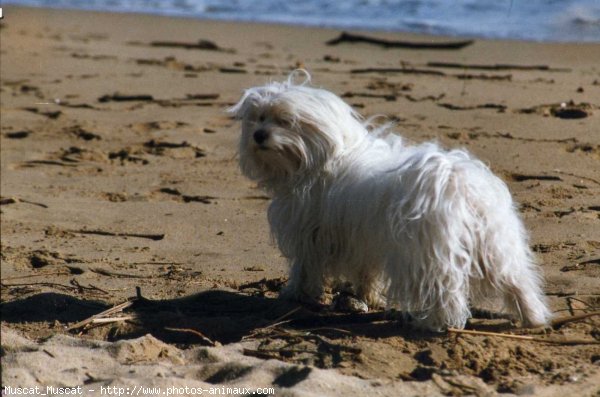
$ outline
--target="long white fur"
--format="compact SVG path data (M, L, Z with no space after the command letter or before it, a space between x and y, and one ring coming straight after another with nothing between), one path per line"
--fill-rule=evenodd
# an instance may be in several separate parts
M358 297L372 304L384 302L389 306L398 306L414 318L417 326L433 330L455 327L462 328L470 316L470 305L492 293L501 293L508 310L521 317L525 325L538 326L548 322L550 315L542 289L542 279L529 246L527 233L518 215L506 184L492 173L487 166L463 150L445 151L433 143L411 146L387 128L375 129L340 98L328 91L311 87L307 81L297 85L292 74L288 80L246 90L240 101L229 110L243 121L240 144L240 164L242 171L274 196L267 215L279 248L291 263L290 279L283 293L286 297L301 300L317 300L327 284L350 283ZM264 142L257 142L254 135L260 129L269 136Z

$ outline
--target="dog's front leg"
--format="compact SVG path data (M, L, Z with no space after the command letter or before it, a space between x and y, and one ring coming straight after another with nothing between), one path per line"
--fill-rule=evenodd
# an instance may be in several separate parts
M318 304L320 298L323 293L324 285L322 274L307 266L307 263L297 257L291 261L291 266L289 279L286 285L280 294L280 298L311 304Z
M289 278L287 284L281 292L280 297L286 299L311 304L318 304L321 297L324 291L325 267L322 254L318 244L320 227L312 225L314 227L296 227L289 230L295 237L292 239L282 239L278 240L280 248L287 255L290 265L290 269ZM288 245L282 244L285 241L292 242Z

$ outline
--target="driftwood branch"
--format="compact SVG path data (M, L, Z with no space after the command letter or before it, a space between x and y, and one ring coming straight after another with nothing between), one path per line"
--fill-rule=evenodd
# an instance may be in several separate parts
M226 52L232 53L235 50L222 48L215 43L208 40L201 39L196 42L190 42L168 41L154 41L150 42L150 46L154 47L175 48L179 48L189 50L204 50Z
M326 42L326 44L331 46L343 43L364 43L376 45L386 48L420 49L435 50L459 50L474 43L474 40L468 40L445 42L417 42L401 41L381 39L367 36L354 34L346 32L342 32L338 37Z
M414 74L421 74L439 76L446 76L446 73L440 71L425 69L420 69L409 67L405 67L397 68L393 67L387 68L376 68L371 67L367 68L362 68L354 69L350 70L350 73L355 74L378 73L391 73Z
M572 69L564 68L553 68L547 65L526 65L504 64L494 64L490 65L480 64L467 64L448 62L429 62L425 65L431 67L461 69L489 70L498 71L514 70L525 71L537 71L560 72L568 72Z
M559 181L562 181L562 178L559 177L554 175L530 175L517 173L513 173L511 176L513 180L520 182L524 181L533 180Z
M102 103L107 102L113 101L117 102L134 101L153 101L154 99L153 95L142 94L130 95L126 95L118 93L115 93L111 95L105 95L98 98L98 101Z

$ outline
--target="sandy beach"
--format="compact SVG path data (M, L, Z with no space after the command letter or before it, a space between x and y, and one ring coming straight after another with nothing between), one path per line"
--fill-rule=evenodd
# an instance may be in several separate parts
M2 387L82 387L85 395L101 395L101 388L146 388L141 395L160 395L171 386L174 395L195 395L187 388L235 387L274 388L276 396L359 395L407 396L472 395L598 396L600 385L600 315L600 293L600 45L471 40L395 33L351 32L377 40L328 42L340 37L340 30L180 19L142 15L31 9L5 6L0 24L1 200L1 269ZM306 307L276 299L287 276L287 263L270 239L266 215L270 198L240 173L237 163L238 124L225 112L248 87L283 79L297 67L310 71L313 83L339 94L363 116L383 115L396 122L398 132L413 142L436 141L448 148L464 147L478 157L507 182L518 204L546 280L545 291L556 317L570 319L544 330L523 330L507 319L476 315L466 326L470 330L522 335L522 339L476 334L430 334L410 329L392 314L377 310L361 315ZM392 42L417 43L414 47L388 45Z

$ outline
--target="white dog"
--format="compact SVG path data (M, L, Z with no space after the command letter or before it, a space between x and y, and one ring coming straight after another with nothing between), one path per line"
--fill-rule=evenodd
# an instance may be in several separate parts
M241 171L273 195L268 214L271 229L280 249L291 263L291 274L283 295L300 300L317 300L331 282L351 284L357 297L372 304L385 300L388 306L398 306L415 319L417 326L433 330L464 326L470 315L469 303L495 292L500 292L508 309L522 318L524 325L535 326L546 324L550 316L541 287L541 278L528 245L528 238L506 185L483 164L462 150L445 151L432 142L412 147L385 127L375 128L333 93L308 86L308 81L295 85L292 74L288 81L247 89L240 101L229 110L243 123L240 147Z

